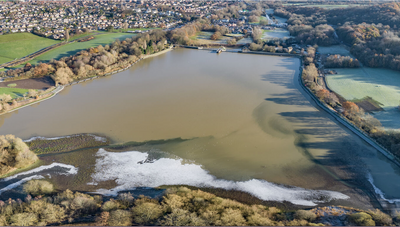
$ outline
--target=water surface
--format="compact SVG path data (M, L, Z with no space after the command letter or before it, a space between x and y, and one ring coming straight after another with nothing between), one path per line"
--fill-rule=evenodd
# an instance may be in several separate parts
M390 198L400 197L400 184L399 169L382 157L372 148L331 120L326 113L315 108L308 99L297 80L300 64L299 59L259 55L248 55L232 53L215 54L207 51L187 50L178 49L154 58L146 59L124 72L67 88L54 98L41 103L0 117L0 134L14 134L24 139L34 136L54 137L79 133L93 133L107 136L117 143L133 141L164 140L179 138L184 140L155 145L148 145L145 151L159 150L199 165L211 174L220 179L239 181L247 181L255 178L275 183L301 187L309 189L324 189L342 192L351 196L354 201L358 198L348 186L357 185L370 172L378 187Z

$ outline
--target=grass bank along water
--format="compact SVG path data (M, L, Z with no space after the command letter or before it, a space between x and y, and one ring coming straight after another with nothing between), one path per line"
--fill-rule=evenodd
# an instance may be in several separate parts
M201 166L210 176L230 182L246 182L256 179L267 182L295 186L312 190L329 190L348 195L351 199L332 202L351 206L371 208L366 196L338 181L320 168L321 164L339 178L362 187L365 168L363 160L364 156L375 157L375 151L353 135L347 133L322 112L315 109L303 94L296 78L300 64L299 60L294 58L226 53L219 55L205 51L178 49L151 59L144 59L116 77L111 77L85 82L66 88L56 97L40 104L39 108L25 108L13 114L7 114L0 118L1 122L0 133L14 133L26 139L35 136L52 137L83 133L99 133L118 143L133 141L139 142L183 138L159 144L148 144L128 151L154 152L159 151L172 162L182 165L189 162L195 167ZM87 184L95 173L98 149L89 149L79 151L43 156L42 160L48 164L54 162L71 164L79 168L78 174L72 177L60 176L52 179L67 188L89 191L98 188L109 190L118 186L116 181L98 182L97 186ZM388 166L383 159L381 166ZM184 160L178 163L172 158ZM390 192L394 197L397 191ZM134 185L135 179L128 183Z

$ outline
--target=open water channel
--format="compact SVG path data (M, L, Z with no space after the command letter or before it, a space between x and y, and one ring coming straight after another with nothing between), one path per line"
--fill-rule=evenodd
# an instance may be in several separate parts
M266 200L287 201L301 205L313 205L324 202L367 208L371 205L367 196L372 181L386 199L400 198L400 170L371 147L342 127L321 110L317 109L300 85L298 79L300 60L295 58L229 53L217 54L205 51L178 49L159 56L143 60L126 71L107 77L68 87L55 97L42 103L0 116L0 134L13 134L26 140L35 136L54 137L82 133L90 133L107 136L117 143L165 140L165 142L151 143L136 150L116 153L100 149L82 157L78 162L91 166L90 176L78 184L98 185L97 191L104 194L111 194L136 187L154 187L167 184L183 184L241 190ZM63 163L69 166L57 166L58 173L63 168L72 175L79 174L84 165L77 165L72 159ZM115 181L114 188L101 188L102 181ZM50 166L46 171L46 175L51 174ZM4 181L0 184L4 187L8 183Z

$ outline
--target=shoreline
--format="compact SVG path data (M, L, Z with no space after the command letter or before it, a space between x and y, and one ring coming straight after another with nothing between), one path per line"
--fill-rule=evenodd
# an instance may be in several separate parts
M5 114L13 112L26 107L39 103L46 100L50 99L54 97L65 88L62 85L57 87L52 91L50 92L54 94L52 94L48 97L34 101L18 107L10 110L6 112L2 113L0 113L0 116Z
M167 49L163 51L159 52L155 54L146 56L146 58L147 58L160 55L169 51L173 49L172 48L168 48L170 49ZM300 76L302 71L300 67L299 74L297 75L299 80L300 78L301 80L301 76ZM283 56L286 57L296 57L300 58L300 56L292 55L288 55L290 56ZM246 52L246 54L260 54L256 52L255 53L251 52L250 52ZM119 72L123 70L121 70L116 70L113 72ZM265 54L263 55L267 55L269 54ZM86 78L85 82L87 80ZM143 59L145 58L140 58ZM238 53L240 53L239 51ZM274 56L276 56L275 54ZM127 68L129 68L128 66ZM311 97L312 99L312 96Z
M249 54L266 55L278 57L292 57L300 59L300 65L299 73L293 79L298 81L299 85L315 104L310 104L318 109L324 110L331 118L333 120L343 126L347 129L353 134L382 154L390 161L395 165L400 166L400 163L397 158L379 144L368 135L350 122L348 120L332 110L319 100L304 84L301 77L303 69L303 67L301 55L297 54L279 53L275 53L252 51L242 52L240 51L230 50L225 52L244 54ZM361 189L364 194L356 193L361 196L365 196L376 201L381 208L392 211L397 209L396 203L391 203L383 198L382 197L382 193L377 192L376 187L369 181L363 185L357 184L357 189ZM340 169L333 167L329 167L336 171L340 171ZM196 50L215 50L211 48L205 49L195 49ZM373 201L368 202L373 206ZM194 48L186 47L182 48L194 49ZM345 185L354 190L356 190L352 187ZM362 172L357 171L358 175ZM365 194L364 190L369 191ZM369 176L365 176L366 178Z
M99 75L91 77L77 81L74 81L68 84L64 85L60 85L55 88L51 93L54 93L48 97L34 101L10 110L2 113L0 113L0 116L6 114L10 113L15 111L44 101L54 97L60 92L67 86L70 86L98 78L107 76L122 72L128 69L141 60L161 55L170 51L173 50L173 46L171 46L166 49L162 51L153 54L147 55L137 60L137 61L122 69L116 69L110 72L103 75Z
M217 191L229 197L231 192L233 193L232 198L243 199L252 202L261 203L267 205L282 206L290 209L311 208L326 206L344 206L367 210L376 207L377 203L371 203L370 198L364 191L363 185L357 185L357 187L353 187L343 184L343 182L337 183L335 179L330 179L326 189L319 188L307 189L306 190L320 190L335 191L349 196L349 198L343 200L341 199L328 201L316 204L311 206L307 205L297 205L285 201L263 200L255 195L248 192L235 189L227 189L216 187L204 187L189 186L191 187L195 187L201 190L206 190ZM69 148L63 151L59 150L54 150L55 146L52 146L53 151L48 150L47 153L39 154L40 159L47 164L51 164L52 162L65 163L76 166L81 166L82 168L79 177L84 176L90 176L93 167L85 164L86 167L82 167L82 164L87 162L76 161L77 158L84 154L90 159L89 163L95 164L95 159L89 158L96 154L101 147L109 152L118 153L128 151L134 151L143 152L143 150L135 148L143 146L143 144L139 143L137 144L127 144L127 146L118 146L118 144L112 144L100 146L85 146L75 149ZM108 189L114 188L118 186L115 181L108 181L100 182L99 185L88 186L85 184L81 185L77 185L73 188L68 187L72 179L68 180L64 178L57 180L60 176L55 176L53 180L58 181L57 185L63 190L68 189L84 191L92 193L98 189L97 187ZM62 136L64 137L42 138L37 138L37 142L43 146L47 144L51 145L64 144L74 144L73 140L80 142L71 136ZM89 136L97 136L104 137L103 135L87 134ZM294 186L284 184L283 187L290 188ZM27 140L28 141L35 141L35 137ZM161 187L170 187L171 185L158 186ZM329 177L328 173L322 173L327 177ZM64 185L65 179L69 182ZM90 181L89 178L84 177L85 179ZM318 165L314 168L320 168ZM316 172L321 170L315 169ZM144 142L149 144L149 141Z

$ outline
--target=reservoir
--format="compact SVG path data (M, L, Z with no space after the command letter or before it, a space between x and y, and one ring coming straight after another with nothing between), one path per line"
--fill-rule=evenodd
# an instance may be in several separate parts
M217 179L243 182L258 179L280 185L292 186L315 190L328 190L343 193L351 199L341 200L340 204L361 207L366 207L369 202L360 190L371 188L371 182L382 191L382 196L387 199L400 198L400 170L371 147L330 118L328 114L316 108L298 82L300 59L294 58L232 53L215 54L208 51L178 49L162 55L140 61L128 70L111 76L68 87L54 98L0 117L0 134L13 134L25 140L35 136L54 137L82 133L90 133L106 136L116 143L166 140L161 143L150 143L140 148L140 153L127 153L124 158L113 156L102 150L90 156L97 162L91 173L94 182L101 178L95 171L102 171L99 166L109 169L115 168L106 164L113 162L115 166L122 165L123 161L138 163L135 158L146 153L161 152L187 166L198 166ZM154 162L168 172L172 168L185 172L175 164L164 161ZM139 186L155 186L156 183L143 180ZM110 172L104 173L103 178L115 179ZM138 176L129 180L139 180ZM170 181L180 183L175 178ZM118 177L126 173L119 172ZM118 184L125 180L121 178Z

